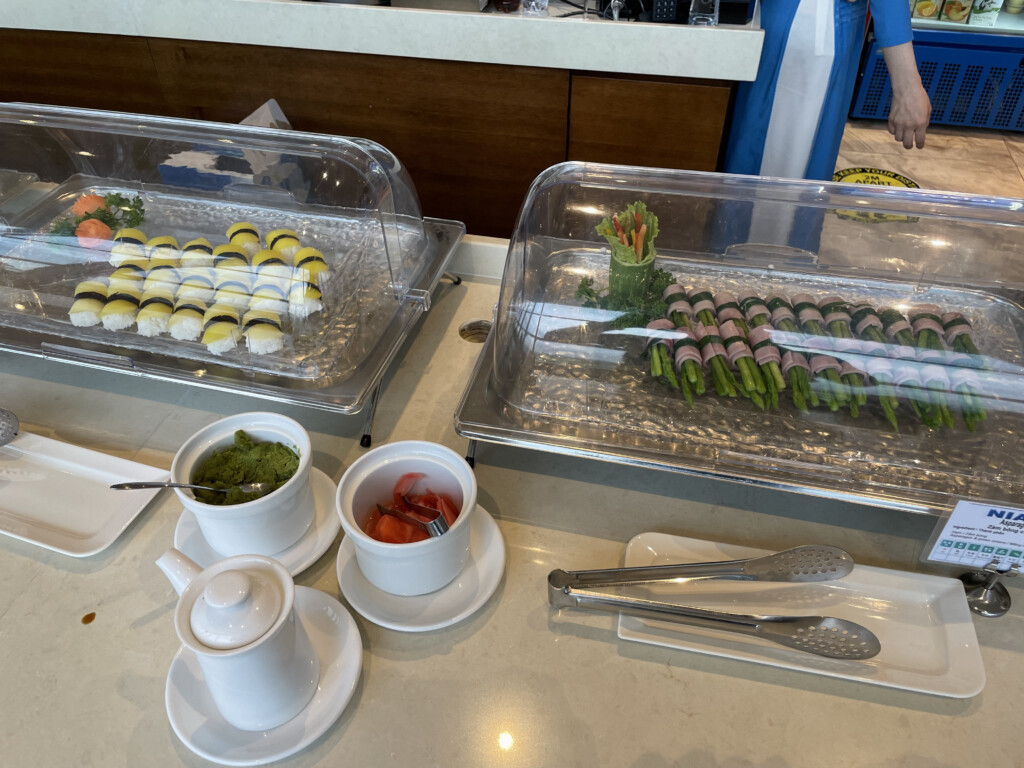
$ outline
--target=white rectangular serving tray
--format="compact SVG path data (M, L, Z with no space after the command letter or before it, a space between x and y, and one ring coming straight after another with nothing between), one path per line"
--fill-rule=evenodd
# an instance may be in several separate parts
M166 471L21 431L10 444L0 447L0 533L74 557L85 557L96 554L110 546L160 490L114 491L108 487L113 483L132 480L167 480L170 474Z
M760 639L660 621L650 621L620 614L618 635L622 639L741 660L888 687L955 698L969 698L983 691L985 675L973 621L960 580L859 565L851 574L837 581L799 584L761 583L718 580L699 581L686 585L651 585L633 588L650 597L696 607L724 610L735 613L832 616L855 621L877 634L882 652L866 661L835 660L796 651ZM627 567L674 563L701 562L749 558L769 553L764 550L649 532L636 535L627 545L625 563Z

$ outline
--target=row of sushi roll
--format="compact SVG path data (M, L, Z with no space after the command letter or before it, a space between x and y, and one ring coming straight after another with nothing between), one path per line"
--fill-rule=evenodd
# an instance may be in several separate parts
M69 314L72 323L82 328L102 323L107 330L125 330L136 324L138 334L149 337L167 333L179 341L201 341L212 354L221 355L234 349L242 336L252 354L268 354L282 349L284 342L282 315L302 319L322 309L321 283L330 271L319 250L302 247L293 230L276 230L267 234L267 248L261 248L259 235L252 226L242 222L228 229L229 243L213 247L202 237L179 248L173 237L158 237L147 240L142 232L132 229L118 231L110 257L115 269L106 280L87 280L78 284Z

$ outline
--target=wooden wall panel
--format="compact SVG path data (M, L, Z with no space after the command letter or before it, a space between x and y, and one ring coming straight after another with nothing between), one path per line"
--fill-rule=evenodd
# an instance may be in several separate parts
M532 179L544 169L565 159L569 72L557 70L273 48L153 39L150 44L165 95L174 111L205 119L236 122L269 97L276 98L295 129L371 138L393 151L410 170L426 215L463 220L471 233L508 237L511 233L518 207Z
M0 29L0 101L17 101L151 114L172 114L163 98L147 39L120 36Z
M727 122L732 86L678 81L660 81L650 78L630 78L573 74L569 126L568 159L575 160L694 170L713 171L718 168L720 146Z

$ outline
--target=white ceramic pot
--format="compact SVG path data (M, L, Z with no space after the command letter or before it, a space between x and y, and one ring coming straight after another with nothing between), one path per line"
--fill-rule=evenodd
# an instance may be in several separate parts
M438 590L453 580L465 566L469 551L470 518L476 510L477 486L474 474L464 458L442 445L423 441L404 441L384 445L369 452L353 463L343 475L337 491L337 510L345 533L353 542L358 565L369 582L386 593L407 596L425 594ZM454 524L441 536L406 544L393 544L376 541L363 531L363 526L377 503L391 503L395 482L403 475L412 472L422 473L425 477L417 483L417 490L426 489L448 495L461 510Z
M259 555L243 555L224 559L204 570L174 548L156 561L180 596L174 615L175 630L182 643L196 655L213 701L227 722L241 730L258 731L276 727L295 717L309 702L319 683L320 665L310 640L294 612L294 583L288 571L277 561Z
M198 501L187 489L174 489L181 503L192 512L207 543L216 551L226 556L242 554L274 555L294 544L307 530L314 519L315 509L310 479L312 449L308 433L299 423L285 416L268 412L253 412L226 417L198 431L183 444L174 457L171 469L171 481L190 483L194 469L215 451L229 447L237 430L243 430L258 442L280 442L294 450L300 456L297 472L281 488L255 500L236 505L211 505Z

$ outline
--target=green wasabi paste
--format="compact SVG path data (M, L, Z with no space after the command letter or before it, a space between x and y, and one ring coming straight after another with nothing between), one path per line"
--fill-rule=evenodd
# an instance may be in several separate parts
M230 505L251 501L265 494L255 493L242 493L236 486L243 483L266 482L273 483L272 491L282 486L294 475L298 468L299 457L293 450L279 442L256 442L242 429L234 433L233 446L214 453L199 466L192 476L191 482L216 488L231 488L226 493L203 490L194 490L195 496L201 502L214 505Z

